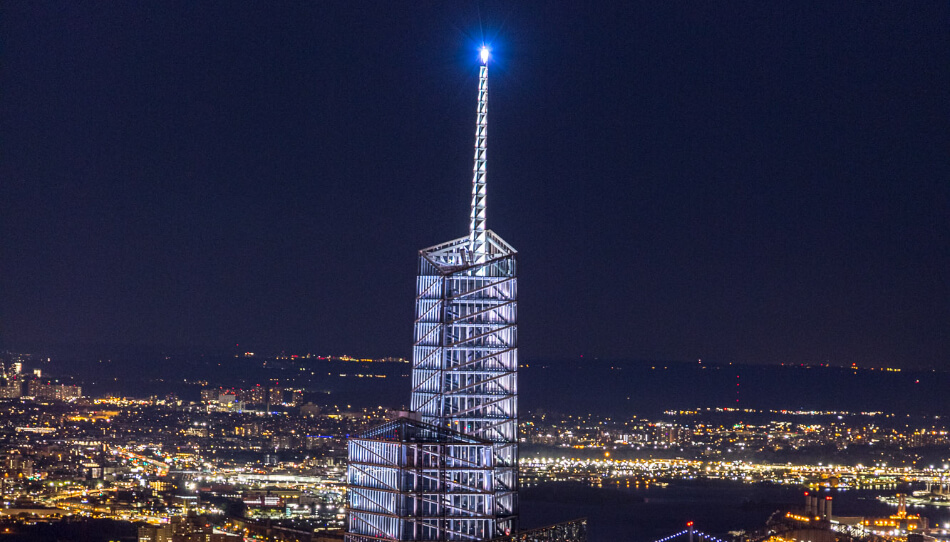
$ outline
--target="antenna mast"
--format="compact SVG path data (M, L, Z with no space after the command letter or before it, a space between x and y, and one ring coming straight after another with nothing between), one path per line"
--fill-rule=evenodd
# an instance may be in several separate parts
M487 47L482 47L480 54L482 63L480 67L476 132L471 209L470 224L469 247L473 258L473 263L485 263L487 254L486 205L487 141L487 118L488 80L487 63L489 56L489 51Z

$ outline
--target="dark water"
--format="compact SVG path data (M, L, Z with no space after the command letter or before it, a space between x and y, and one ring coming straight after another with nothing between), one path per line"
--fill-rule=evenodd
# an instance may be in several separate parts
M0 541L7 542L71 542L75 541L90 542L136 542L138 538L136 525L129 522L101 519L82 518L74 520L65 520L52 523L42 523L31 525L10 523L5 525L0 533Z
M950 386L950 373L923 371L891 372L818 367L701 365L697 363L616 362L575 360L558 362L530 361L519 372L520 405L528 409L544 408L571 413L589 413L622 417L632 415L653 416L663 411L704 407L729 407L763 409L865 411L920 415L942 415L950 410L950 394L942 392Z
M615 487L591 488L579 483L551 482L523 490L521 502L522 526L526 528L541 526L579 517L587 517L590 542L626 541L647 542L659 539L684 529L687 521L694 521L696 529L718 537L734 530L754 530L762 528L769 517L775 511L802 507L802 488L764 484L745 484L726 481L710 480L706 481L670 481L668 487L633 488ZM834 514L842 516L886 516L895 512L895 508L877 500L878 495L899 492L895 490L834 490L826 493L834 498ZM950 522L950 508L922 507L911 511L930 518L932 524Z
M738 365L708 365L691 363L585 360L559 361L523 360L519 373L519 407L525 411L544 409L566 413L624 417L632 415L655 416L666 410L692 409L699 407L731 407L761 409L866 411L918 415L940 415L950 411L950 395L942 392L950 387L950 373L927 371L890 372L839 368ZM89 392L144 396L175 392L187 400L196 400L203 381L212 386L244 387L275 382L306 389L315 403L401 408L409 403L411 366L407 363L361 363L311 360L271 361L220 356L168 356L157 359L145 358L77 360L52 364L43 372L75 376ZM353 373L375 373L387 378L354 378Z

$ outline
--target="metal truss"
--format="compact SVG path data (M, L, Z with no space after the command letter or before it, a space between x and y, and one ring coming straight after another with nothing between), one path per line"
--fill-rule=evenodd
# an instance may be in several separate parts
M414 335L411 409L421 416L421 423L402 419L396 425L388 424L350 441L348 475L348 542L375 540L488 540L517 531L518 448L517 437L517 309L516 250L486 227L488 49L481 52L469 236L420 251Z
M480 66L475 148L470 225L469 248L475 256L477 263L482 263L484 259L486 240L486 212L487 140L488 69L487 64Z
M514 532L517 528L518 447L517 442L517 310L516 250L486 227L488 87L488 50L483 48L479 77L475 148L469 236L420 251L414 336L411 409L421 414L424 422L493 442L493 481L495 530L489 538Z
M516 251L493 232L487 231L483 258L473 258L469 248L470 238L462 238L420 251L413 361L411 409L421 414L424 422L494 442L494 480L496 531L492 537L516 531L517 508L517 306Z
M370 538L376 540L482 540L492 537L495 529L493 510L493 445L488 441L402 417L349 440L347 476L349 527L346 540L354 542Z

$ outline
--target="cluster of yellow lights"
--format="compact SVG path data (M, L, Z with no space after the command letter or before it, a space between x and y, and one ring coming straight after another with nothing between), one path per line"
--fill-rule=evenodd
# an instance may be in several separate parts
M898 515L893 515L889 518L873 519L873 525L879 527L898 527L902 520L906 520L908 529L913 530L917 528L917 523L920 519L920 516L916 515L896 514ZM869 526L872 524L872 520L864 520L864 525Z
M119 415L119 411L96 411L83 414L76 414L66 418L71 421L111 421L111 419Z
M119 406L148 405L150 401L142 399L134 399L119 397L109 397L105 398L98 398L93 400L93 403L98 405L105 404Z

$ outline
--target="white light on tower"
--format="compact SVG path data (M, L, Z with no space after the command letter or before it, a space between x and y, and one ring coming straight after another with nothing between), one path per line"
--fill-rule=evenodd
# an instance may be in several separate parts
M487 62L489 58L490 51L489 50L486 46L483 46L480 51L480 57L483 64L487 64Z

